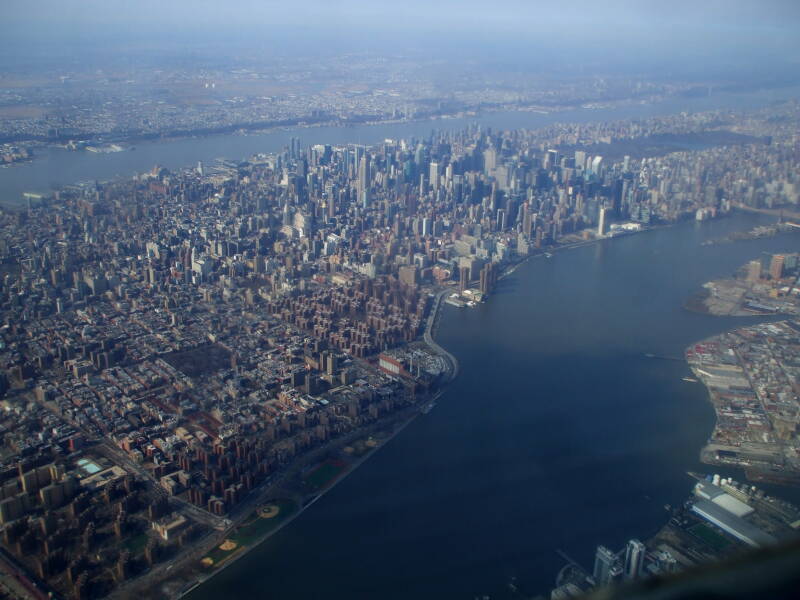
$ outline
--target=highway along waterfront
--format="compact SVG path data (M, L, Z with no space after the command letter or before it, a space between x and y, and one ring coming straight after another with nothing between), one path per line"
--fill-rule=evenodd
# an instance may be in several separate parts
M429 414L422 415L288 527L190 594L190 600L208 600L226 597L296 599L512 598L509 581L531 594L549 590L562 563L558 549L589 566L597 543L619 548L630 537L646 538L667 520L664 505L682 503L693 485L685 471L705 469L698 461L699 451L713 429L714 417L704 386L681 380L691 373L684 361L657 359L680 356L690 343L759 319L711 317L683 310L685 299L707 280L726 275L762 252L797 251L800 237L791 233L730 244L701 246L702 242L775 220L762 215L740 214L726 219L701 223L691 222L531 259L503 281L488 302L474 309L445 306L435 340L458 359L459 375ZM783 496L798 501L790 489Z

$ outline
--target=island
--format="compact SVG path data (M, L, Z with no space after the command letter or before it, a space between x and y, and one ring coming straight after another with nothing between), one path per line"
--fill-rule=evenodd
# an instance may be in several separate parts
M303 144L293 136L281 152L169 170L158 166L132 177L70 185L0 215L0 303L3 307L0 350L3 451L0 455L0 516L3 568L35 597L100 598L176 598L220 571L293 519L413 420L429 412L460 369L455 356L433 339L446 303L475 308L492 299L503 279L526 259L547 260L554 252L689 219L723 217L751 193L721 173L737 172L772 203L789 201L792 189L770 185L765 172L778 179L794 167L793 141L776 115L797 119L791 104L752 111L740 125L736 114L711 112L605 124L562 124L535 131L494 131L476 127L406 140L388 139L374 146ZM559 151L559 145L605 144L604 140L723 129L736 125L749 143L611 161L592 150ZM777 434L767 440L771 459L761 471L786 475L794 459ZM703 182L720 176L714 193L697 193Z

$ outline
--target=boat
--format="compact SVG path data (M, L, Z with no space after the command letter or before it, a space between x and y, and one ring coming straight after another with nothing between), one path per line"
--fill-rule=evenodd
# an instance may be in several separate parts
M421 407L420 412L424 414L428 414L436 404L435 402L431 402Z
M693 383L697 383L698 381L697 379L690 377L684 377L683 376L682 381Z
M551 253L547 252L544 254L545 258L549 258L548 259L552 257L553 255Z

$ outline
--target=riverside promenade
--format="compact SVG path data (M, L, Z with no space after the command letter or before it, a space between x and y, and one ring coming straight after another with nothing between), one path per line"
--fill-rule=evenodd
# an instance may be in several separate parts
M424 341L431 349L442 357L448 364L448 382L455 380L458 374L459 367L457 359L450 353L434 341L433 334L437 326L441 313L442 298L450 291L446 289L437 293L434 299L430 314L427 321L423 337Z

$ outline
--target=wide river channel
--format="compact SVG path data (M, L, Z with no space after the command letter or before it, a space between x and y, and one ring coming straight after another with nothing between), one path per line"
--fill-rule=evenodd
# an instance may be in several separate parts
M686 470L709 470L698 463L698 452L713 429L714 414L703 385L681 381L691 373L684 361L647 358L646 353L678 358L692 342L756 320L699 315L681 309L686 298L707 280L732 274L738 266L763 252L799 251L800 234L702 247L702 241L771 220L767 217L744 214L711 222L690 222L532 259L500 283L498 292L485 304L473 309L446 306L437 338L460 362L460 375L429 414L421 416L290 525L191 594L189 600L209 600L230 597L289 599L374 599L511 597L507 584L516 576L518 586L530 592L547 592L564 560L555 552L560 549L590 568L593 552L600 542L618 550L629 537L648 538L669 519L664 504L678 505L690 495L692 483Z

